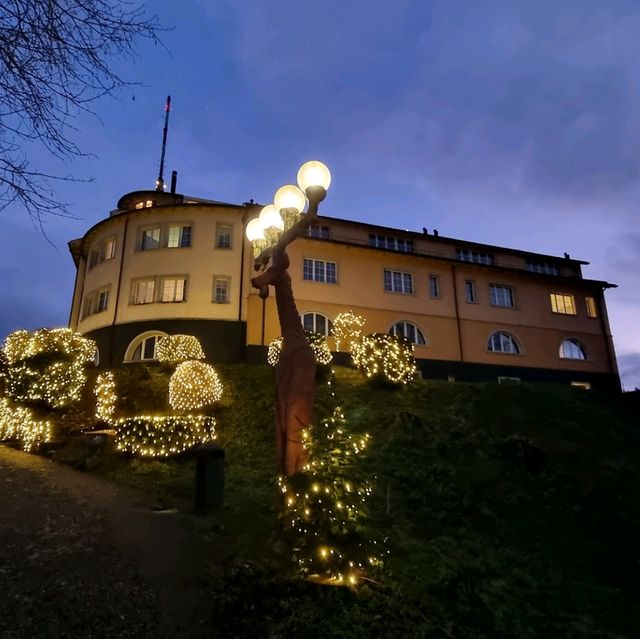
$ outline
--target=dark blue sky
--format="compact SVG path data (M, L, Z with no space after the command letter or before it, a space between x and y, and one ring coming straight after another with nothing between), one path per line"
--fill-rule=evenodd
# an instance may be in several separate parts
M296 168L308 158L323 159L332 169L333 181L323 213L416 230L436 227L443 235L590 260L583 275L619 284L606 295L624 386L640 386L640 290L636 282L640 259L640 230L637 205L640 188L640 6L627 1L433 1L370 3L365 1L308 3L279 0L260 2L156 0L152 8L172 31L164 35L165 48L145 44L135 64L114 62L127 77L142 84L131 92L96 104L96 117L84 115L77 120L79 146L95 155L60 166L34 147L30 159L40 167L95 180L88 184L57 184L58 196L71 204L77 220L50 219L46 230L55 247L48 245L18 208L1 212L0 269L3 285L0 312L0 337L13 329L66 324L75 272L65 243L108 214L124 192L153 187L158 165L165 96L171 93L173 101L167 155L167 174L177 169L179 192L232 202L269 201L279 184L294 181Z

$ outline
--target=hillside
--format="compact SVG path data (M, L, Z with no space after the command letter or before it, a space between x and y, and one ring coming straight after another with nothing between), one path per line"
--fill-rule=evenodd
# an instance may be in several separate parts
M230 636L254 636L257 626L272 637L555 637L635 637L640 626L636 597L640 563L637 535L640 525L640 487L636 422L608 398L571 388L538 385L454 384L421 380L402 391L368 387L354 371L337 368L337 393L352 431L370 433L372 442L361 471L377 478L369 522L372 536L385 540L390 553L381 581L355 591L317 586L290 578L288 551L278 536L273 506L275 500L271 371L260 366L217 366L226 387L223 407L217 411L219 440L226 450L227 473L224 511L208 519L208 531L221 549L219 575L210 586L219 608L214 627ZM111 478L155 490L167 506L189 504L193 461L153 462L110 458L96 470ZM130 406L139 409L140 398L159 409L163 401L163 374L129 370L118 383ZM318 386L318 414L328 413L331 401L324 384Z

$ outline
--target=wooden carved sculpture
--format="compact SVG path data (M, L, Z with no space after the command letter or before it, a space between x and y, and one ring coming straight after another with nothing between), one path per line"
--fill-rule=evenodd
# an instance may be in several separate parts
M264 250L255 260L253 268L261 273L251 280L252 286L260 291L259 295L263 300L268 297L270 284L275 288L276 303L283 342L280 358L275 371L276 383L276 405L275 418L277 467L280 474L291 475L301 470L307 461L307 455L302 443L302 430L308 427L311 422L314 402L316 365L314 355L305 335L294 299L291 280L287 270L290 262L285 248L296 238L302 236L317 217L317 202L310 202L309 212L293 226L282 234L279 240L274 246Z

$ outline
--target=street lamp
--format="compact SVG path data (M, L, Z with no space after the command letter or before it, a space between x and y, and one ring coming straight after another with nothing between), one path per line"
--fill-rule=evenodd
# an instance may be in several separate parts
M329 169L318 160L304 163L297 175L299 188L293 185L285 185L276 192L273 203L264 207L259 216L247 224L246 235L253 248L254 269L260 273L251 280L252 286L258 290L263 301L269 296L269 285L274 287L283 345L276 371L276 457L279 474L291 475L301 470L307 461L307 454L302 443L302 431L310 425L312 419L316 367L315 358L304 332L293 294L288 268L290 263L286 248L292 241L304 234L317 217L318 205L325 198L331 179ZM306 214L302 211L309 200Z

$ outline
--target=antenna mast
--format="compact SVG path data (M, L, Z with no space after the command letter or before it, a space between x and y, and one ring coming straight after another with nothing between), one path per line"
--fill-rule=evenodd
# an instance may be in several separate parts
M164 181L163 177L164 167L164 163L167 139L169 115L171 107L171 96L167 96L167 100L165 106L165 119L164 123L162 147L161 153L159 173L158 179L156 181L156 192L164 192Z

